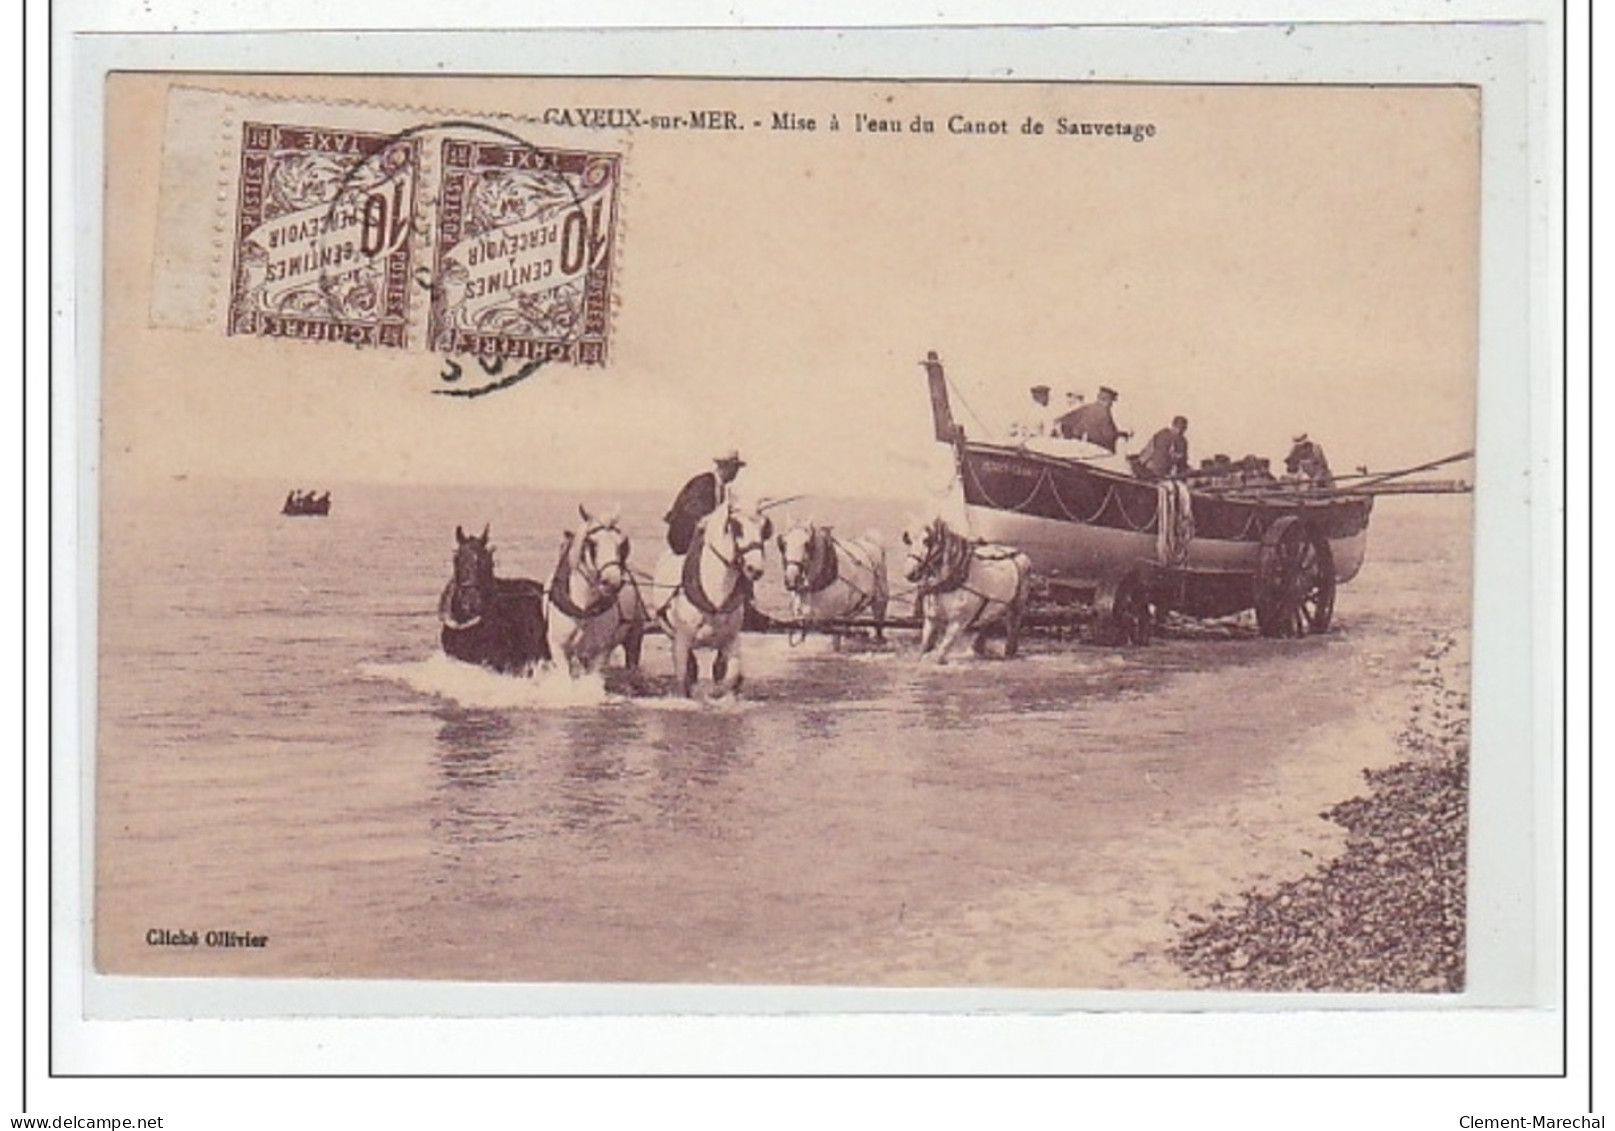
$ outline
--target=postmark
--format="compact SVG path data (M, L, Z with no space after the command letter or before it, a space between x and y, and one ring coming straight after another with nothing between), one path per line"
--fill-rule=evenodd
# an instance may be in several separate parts
M396 348L407 347L414 240L414 213L419 187L421 139L358 130L253 121L243 124L230 305L225 332Z
M429 336L434 352L594 366L606 362L621 158L614 153L551 149L494 141L450 137L441 141L441 181L434 236L435 251Z

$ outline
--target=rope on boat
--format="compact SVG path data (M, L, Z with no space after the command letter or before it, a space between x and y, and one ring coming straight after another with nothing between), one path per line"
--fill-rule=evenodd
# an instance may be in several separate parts
M1098 506L1091 514L1082 514L1072 507L1060 491L1057 478L1043 466L1030 492L1021 502L1012 505L992 495L971 463L965 460L964 470L970 477L971 486L988 507L1000 511L1025 514L1046 483L1060 512L1066 520L1085 525L1097 525L1104 512L1113 506L1128 531L1161 536L1161 500L1158 494L1156 512L1140 523L1126 509L1123 494L1116 483L1108 483ZM1249 541L1260 532L1264 507L1249 507L1241 531L1232 537L1232 541ZM1283 502L1295 505L1328 505L1328 498L1283 498ZM1204 491L1208 495L1244 502L1266 502L1271 500L1248 497L1241 500L1237 494ZM1192 489L1182 480L1172 480L1184 491L1185 509L1192 507ZM1169 515L1166 522L1170 525L1177 520Z
M1130 529L1138 533L1148 533L1155 525L1156 515L1152 515L1151 519L1142 524L1135 522L1126 510L1125 505L1119 493L1115 489L1115 485L1110 485L1107 494L1107 504L1111 497L1115 498L1117 509Z
M1019 513L1024 513L1038 493L1048 475L1047 470L1042 470L1038 479L1034 482L1030 492L1019 504L1007 505L995 499L988 493L971 463L967 459L963 465L971 477L976 489L989 504L994 509Z
M1166 479L1157 484L1157 560L1160 565L1170 568L1181 565L1187 560L1190 544L1196 534L1192 506L1192 493L1182 480Z
M951 379L943 377L952 393L975 420L985 433L993 431L964 397L961 391Z
M1048 484L1051 493L1064 517L1069 521L1085 525L1095 525L1100 517L1112 503L1131 531L1137 533L1151 533L1157 529L1157 517L1152 515L1142 523L1137 522L1126 510L1115 483L1107 484L1106 491L1098 506L1091 515L1081 515L1075 511L1060 493L1058 485L1048 468L1042 468L1028 495L1020 503L1011 505L994 498L986 488L972 465L966 460L965 469L970 476L975 490L992 509L1016 513L1025 513L1044 485Z
M1095 524L1109 502L1109 490L1101 500L1098 508L1090 517L1082 518L1075 513L1059 491L1058 481L1044 468L1040 484L1044 479L1048 481L1051 493L1065 516L1071 521L1089 525Z

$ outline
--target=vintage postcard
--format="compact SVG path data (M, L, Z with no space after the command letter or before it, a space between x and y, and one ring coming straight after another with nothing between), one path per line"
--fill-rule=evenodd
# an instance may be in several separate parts
M107 82L91 964L95 976L1118 991L1285 992L1461 998L1466 992L1470 678L1481 231L1481 96L1475 86L381 77L126 72Z

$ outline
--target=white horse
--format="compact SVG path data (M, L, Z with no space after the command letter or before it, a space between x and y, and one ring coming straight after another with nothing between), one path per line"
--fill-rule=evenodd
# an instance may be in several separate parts
M874 538L838 539L830 528L799 521L778 537L777 544L783 565L783 587L792 594L793 618L803 624L868 615L875 620L875 640L882 641L889 594L885 550ZM835 636L835 647L840 648L840 635Z
M617 513L598 519L580 504L579 512L584 524L582 531L565 533L560 556L548 590L547 636L552 660L565 666L572 677L596 673L614 649L622 646L628 669L637 671L648 615L637 584L628 568L631 541L618 527Z
M658 564L655 577L658 594L656 618L670 636L675 677L684 696L689 697L699 676L695 648L715 650L711 677L723 692L738 693L743 679L739 648L740 633L754 584L762 577L766 544L772 536L772 522L764 516L739 511L727 504L703 519L685 556L669 555Z
M1002 621L1006 635L1004 657L1015 656L1029 590L1031 563L1026 554L1012 547L968 542L939 519L907 529L901 538L906 546L905 578L918 584L923 625L920 646L921 658L935 651L934 660L941 665L962 631L975 630L973 650L980 656L985 650L983 630Z

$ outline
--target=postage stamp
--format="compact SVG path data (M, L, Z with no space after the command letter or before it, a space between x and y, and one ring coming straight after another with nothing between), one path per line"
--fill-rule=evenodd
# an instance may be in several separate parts
M462 353L484 362L605 364L612 321L626 139L619 130L590 130L588 150L578 149L558 128L518 115L386 104L379 101L296 99L178 85L168 92L155 237L163 251L152 266L151 326L415 353Z
M442 174L436 231L430 337L435 351L596 364L605 362L620 162L617 154L556 150L453 138L442 141Z
M228 333L298 338L400 348L406 345L411 274L413 217L420 167L420 140L369 132L250 121L243 126Z

